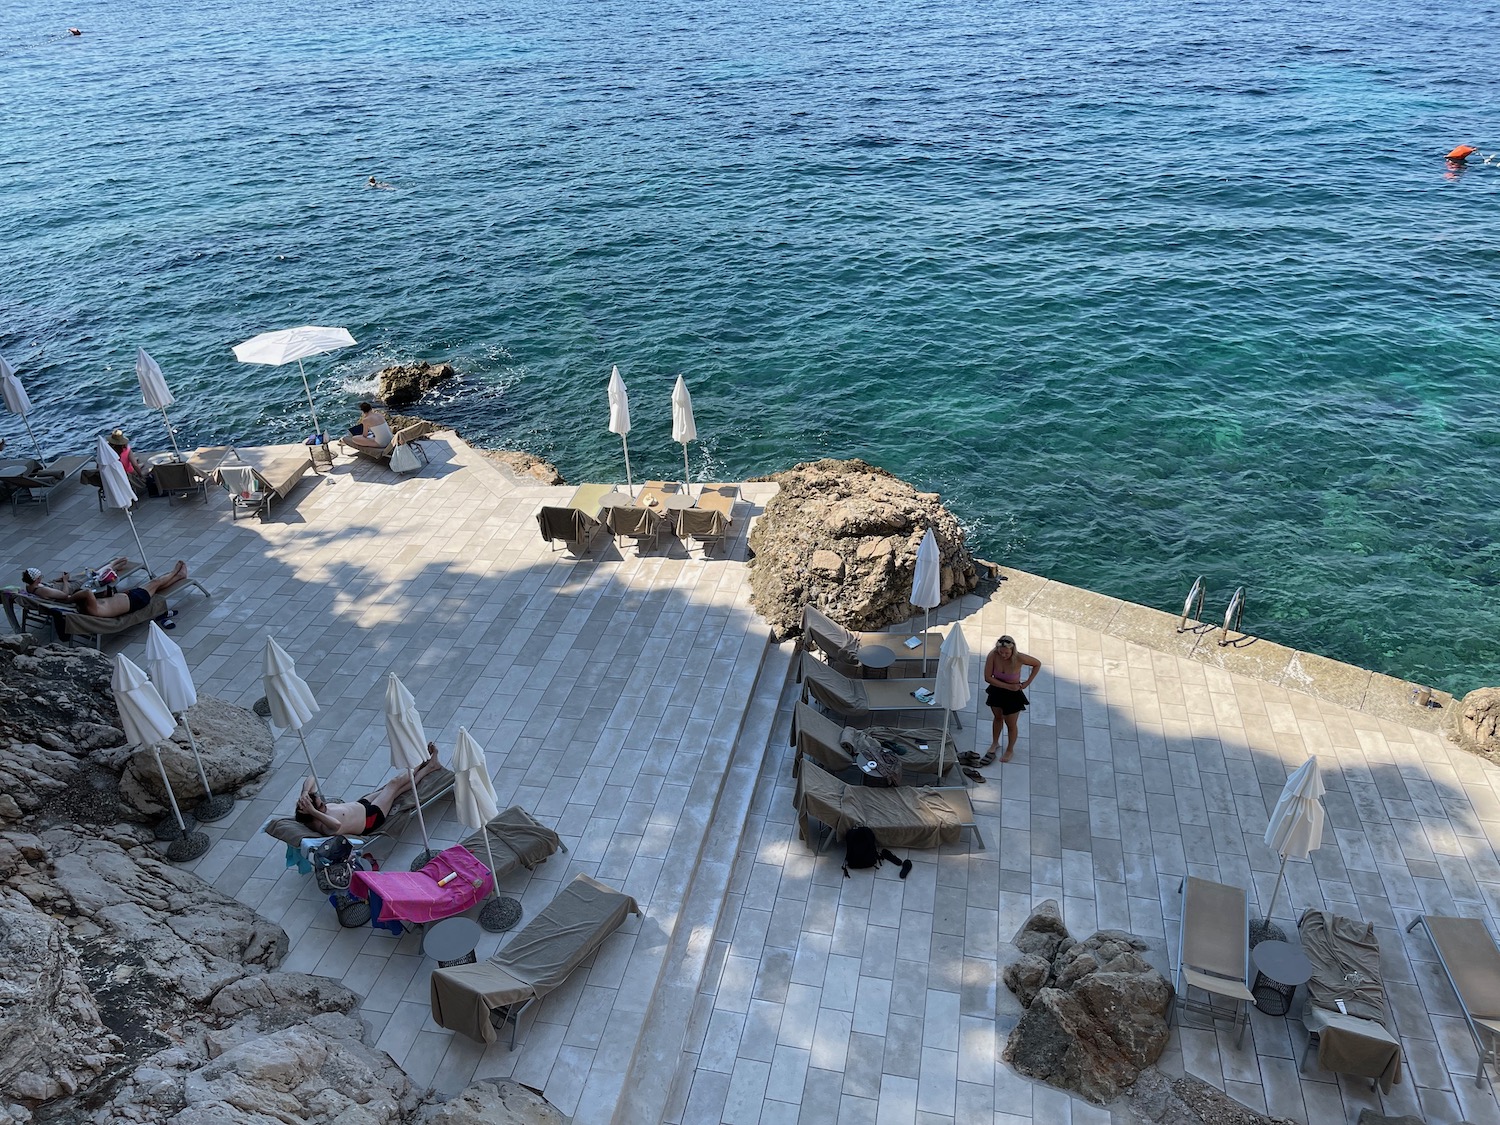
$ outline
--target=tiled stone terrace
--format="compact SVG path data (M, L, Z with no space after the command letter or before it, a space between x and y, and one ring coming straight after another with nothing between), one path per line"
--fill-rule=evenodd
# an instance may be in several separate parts
M1252 899L1268 900L1277 862L1259 839L1286 773L1313 752L1321 756L1331 831L1311 863L1293 863L1276 915L1290 929L1293 909L1318 903L1377 923L1408 1073L1383 1106L1440 1121L1500 1122L1494 1096L1474 1087L1475 1056L1425 935L1402 932L1418 909L1495 918L1500 905L1498 772L1385 706L1359 710L1193 659L1167 623L1076 610L1078 592L1024 577L999 596L944 607L981 653L1004 631L1044 661L1016 759L973 790L985 844L916 853L908 881L888 868L843 880L836 849L816 858L797 839L792 820L786 646L773 646L750 608L743 564L673 546L640 557L603 546L582 561L540 543L531 513L571 491L516 482L449 435L431 465L409 480L349 459L302 487L271 521L230 523L224 504L143 503L136 519L158 565L184 554L216 596L182 595L178 632L203 692L248 705L260 695L260 655L268 628L291 651L324 707L308 734L328 790L355 796L387 775L382 706L385 672L401 674L446 756L461 723L489 750L501 801L520 803L559 829L571 851L504 883L531 914L580 869L634 893L645 907L526 1022L518 1051L478 1045L438 1029L427 1016L427 973L417 936L342 929L309 878L284 869L281 846L257 831L267 814L287 808L301 776L295 738L281 740L272 780L230 819L206 827L215 843L196 870L286 928L292 943L286 967L333 975L362 994L371 1038L420 1082L455 1091L476 1077L507 1075L538 1088L578 1121L775 1122L1105 1122L1111 1114L1016 1076L998 1057L1018 1009L997 981L1013 932L1037 900L1057 897L1074 934L1119 925L1170 948L1176 940L1179 880L1186 871L1252 887ZM1350 1121L1382 1100L1363 1084L1297 1071L1306 1038L1298 1021L1254 1015L1243 1047L1197 1020L1175 1032L1163 1066L1203 1077L1249 1105L1306 1122ZM91 490L79 488L11 525L10 566L79 567L128 543L123 515L97 512ZM445 803L428 820L437 842L467 834ZM401 865L420 845L414 825L382 860ZM975 708L962 737L987 736ZM773 489L749 486L757 504Z

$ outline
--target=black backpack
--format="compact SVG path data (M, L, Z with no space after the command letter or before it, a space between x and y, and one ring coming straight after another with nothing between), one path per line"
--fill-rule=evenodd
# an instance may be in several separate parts
M857 826L849 829L845 836L845 847L844 876L848 878L850 869L865 869L878 867L881 861L880 851L874 831L867 826Z

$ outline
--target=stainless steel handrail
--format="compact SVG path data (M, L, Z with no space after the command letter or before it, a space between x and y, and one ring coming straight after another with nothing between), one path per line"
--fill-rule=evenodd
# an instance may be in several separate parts
M1177 630L1179 634L1186 631L1189 619L1195 622L1201 621L1204 592L1204 579L1200 575L1193 584L1184 603L1182 613Z
M1224 621L1218 642L1221 648L1230 644L1229 635L1231 629L1244 635L1241 626L1244 609L1245 596L1244 587L1240 586L1234 591L1225 614Z

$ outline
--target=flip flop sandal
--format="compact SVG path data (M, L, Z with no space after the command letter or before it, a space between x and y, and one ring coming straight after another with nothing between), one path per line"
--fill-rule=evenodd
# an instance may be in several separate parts
M978 765L982 768L987 767L995 763L997 755L993 752L989 752L979 759Z
M968 779L978 784L983 784L987 782L987 778L976 770L966 768L962 771Z
M961 766L972 767L979 765L980 761L980 757L977 753L963 752L958 755L958 762Z

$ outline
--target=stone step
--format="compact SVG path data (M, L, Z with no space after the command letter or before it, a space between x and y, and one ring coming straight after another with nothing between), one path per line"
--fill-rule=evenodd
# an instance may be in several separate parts
M678 1083L691 1080L691 1072L684 1073L684 1047L697 996L707 971L720 918L726 904L731 875L785 684L792 670L792 644L769 645L729 761L685 899L668 947L624 1087L628 1094L617 1107L611 1125L662 1125Z

